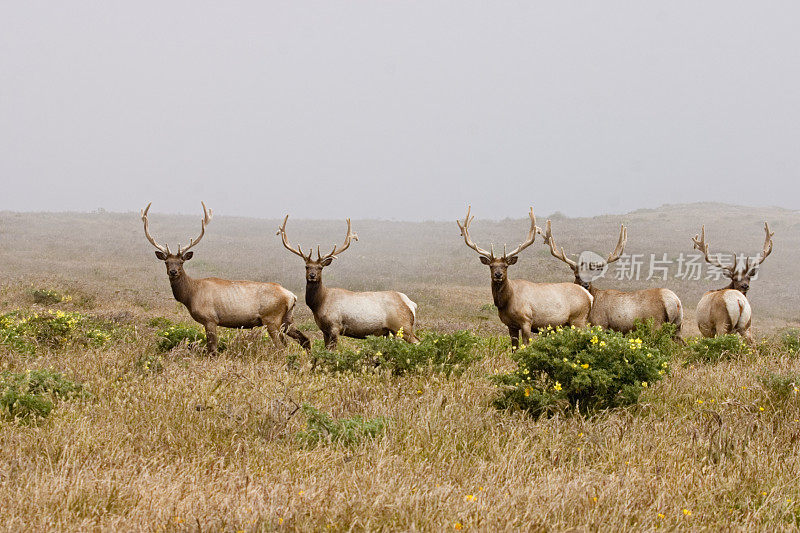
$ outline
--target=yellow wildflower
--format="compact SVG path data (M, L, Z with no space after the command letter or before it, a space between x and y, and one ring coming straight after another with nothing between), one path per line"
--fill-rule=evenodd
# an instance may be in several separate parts
M562 389L562 385L557 381L554 386L554 389L557 391L561 391Z

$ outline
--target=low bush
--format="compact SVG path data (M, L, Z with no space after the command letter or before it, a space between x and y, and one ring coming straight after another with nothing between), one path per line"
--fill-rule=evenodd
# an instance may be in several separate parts
M763 388L769 395L773 401L785 401L791 398L796 398L800 392L800 375L788 373L769 373L759 376L759 380Z
M165 325L160 326L157 332L158 341L157 342L158 349L163 352L166 352L184 344L190 348L205 347L207 341L204 329L198 325L192 324L173 323L166 319L161 319L164 321L154 322L155 318L149 322ZM228 329L218 330L218 351L223 352L227 347L228 341L232 334Z
M0 315L0 344L9 346L17 352L32 354L36 352L40 347L59 348L69 344L85 346L103 346L110 340L115 330L114 326L99 320L76 313L59 310L28 314L17 311Z
M52 305L63 302L67 302L71 300L71 298L56 291L51 289L41 289L33 288L31 291L31 295L36 304L45 305Z
M0 374L0 411L5 419L28 420L48 417L58 400L65 400L80 396L86 395L82 385L65 379L61 374L48 370L31 370L26 372L16 373L6 371Z
M793 354L800 352L800 329L794 328L788 328L778 332L778 338L782 347Z
M474 349L480 339L466 330L450 334L442 334L428 333L422 334L418 344L411 344L402 340L402 330L397 336L379 337L369 337L357 348L344 348L334 351L329 351L316 345L312 352L312 356L323 370L334 372L362 372L366 370L377 368L389 370L393 375L401 375L412 372L420 372L427 369L448 375L460 373L480 357Z
M498 408L511 408L524 410L534 415L551 414L559 409L585 412L627 405L637 402L641 392L660 379L669 369L668 357L639 338L625 335L595 326L590 328L563 328L549 329L533 339L528 346L522 346L511 355L518 367L514 372L495 376L494 380L503 390L495 403Z
M136 361L136 367L143 372L146 373L158 374L164 370L164 364L162 355L150 354L145 354Z
M691 363L697 362L704 363L715 363L720 361L731 360L752 353L751 349L739 335L735 334L727 334L714 337L704 338L692 338L687 340L688 348L686 352L686 362Z
M369 420L359 416L338 419L307 404L303 404L302 411L307 418L306 430L296 433L297 439L306 446L313 447L323 444L330 444L344 446L352 446L368 438L375 438L383 432L386 424L385 419L380 417Z
M645 345L658 350L662 354L671 358L683 351L684 345L681 341L676 340L677 336L678 328L675 324L669 323L664 323L659 326L654 325L654 320L651 318L645 321L636 320L634 330L626 334L626 338L641 339Z

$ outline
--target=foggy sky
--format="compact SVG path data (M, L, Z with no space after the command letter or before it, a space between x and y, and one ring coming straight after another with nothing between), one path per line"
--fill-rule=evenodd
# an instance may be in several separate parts
M709 201L800 209L800 31L800 2L461 2L6 2L0 6L0 210L138 210L152 199L155 211L198 213L202 198L220 214L265 217L335 218L456 219L470 202L479 218L524 217L530 204L543 214L561 211L572 216L622 212L669 203Z

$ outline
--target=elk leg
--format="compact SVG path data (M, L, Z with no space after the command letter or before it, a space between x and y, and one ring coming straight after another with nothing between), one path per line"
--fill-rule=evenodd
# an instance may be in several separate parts
M730 324L722 321L721 321L716 324L715 332L715 336L719 336L728 334L733 332L733 329Z
M217 324L212 322L204 324L206 334L207 344L207 350L210 355L217 355L218 340L217 331Z
M272 324L267 324L267 329L275 348L279 351L286 348L286 341L282 337L280 333L279 328Z
M741 335L753 349L756 347L756 343L754 338L749 328L745 330L740 332Z
M331 330L327 332L323 332L325 347L327 350L331 351L335 350L338 342L338 332Z
M521 329L509 326L508 328L510 337L511 337L512 349L517 349L519 345L519 338L520 330Z
M532 333L531 332L531 324L526 324L521 327L522 344L525 346L529 345Z
M311 342L309 338L295 327L292 323L286 330L286 334L290 337L296 340L301 346L305 350L310 353L311 349Z

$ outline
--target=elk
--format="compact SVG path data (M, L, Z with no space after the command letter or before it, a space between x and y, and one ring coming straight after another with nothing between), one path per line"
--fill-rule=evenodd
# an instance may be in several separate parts
M588 319L590 324L625 333L634 329L637 320L643 321L652 318L655 324L672 323L678 326L675 335L679 336L683 318L683 311L681 301L673 291L663 288L656 288L631 291L605 290L594 287L592 281L591 270L599 270L618 260L622 254L627 241L627 229L621 224L619 238L615 248L604 261L589 265L570 259L566 254L563 247L559 249L554 240L551 229L551 221L548 219L543 237L550 250L552 256L567 264L573 271L575 278L574 282L589 291L594 299Z
M477 246L469 235L469 227L475 216L470 216L471 206L469 206L464 221L456 220L467 246L477 252L482 263L490 267L491 286L494 303L498 310L499 318L508 328L513 348L518 348L521 334L523 344L528 344L533 332L549 326L573 325L581 327L586 325L594 297L581 286L570 283L536 283L520 279L508 279L507 268L517 262L519 253L534 242L536 234L542 231L536 225L536 221L532 207L529 213L531 223L526 240L508 254L505 248L502 256L495 257L493 244L489 252Z
M364 338L371 335L377 336L398 335L408 342L413 343L420 342L413 330L416 318L417 305L401 292L391 291L369 292L355 292L340 288L325 287L322 282L322 269L330 265L337 256L349 248L352 241L359 238L352 231L351 221L347 218L347 231L344 242L341 247L335 245L330 253L322 255L318 246L316 259L312 258L313 249L306 255L300 246L296 248L291 245L286 233L288 214L275 235L280 235L285 248L305 261L306 285L305 301L312 312L316 323L322 332L326 349L335 350L340 335L353 338Z
M193 254L190 250L200 242L212 217L212 211L201 202L204 214L201 224L200 236L191 240L186 248L178 247L177 253L172 253L167 245L159 245L149 233L148 213L151 203L141 212L145 235L148 241L156 248L155 256L165 263L174 298L185 306L194 320L201 324L205 329L207 340L207 349L210 354L216 354L218 344L217 327L250 328L264 325L277 349L287 346L283 334L288 335L298 341L305 350L310 351L311 341L293 325L293 313L297 298L294 294L277 283L246 281L234 281L216 278L194 279L184 272L183 264L192 258Z
M706 242L704 224L701 229L701 234L692 238L694 248L702 252L706 262L722 270L731 281L727 287L706 292L698 303L696 310L696 318L700 332L705 337L710 337L737 332L751 344L755 343L750 330L752 314L751 308L746 295L749 289L750 281L756 274L759 266L772 252L774 232L770 232L768 222L764 222L765 238L762 250L755 259L747 258L743 265L734 258L731 265L724 265L717 259L713 259L709 253L709 246Z

